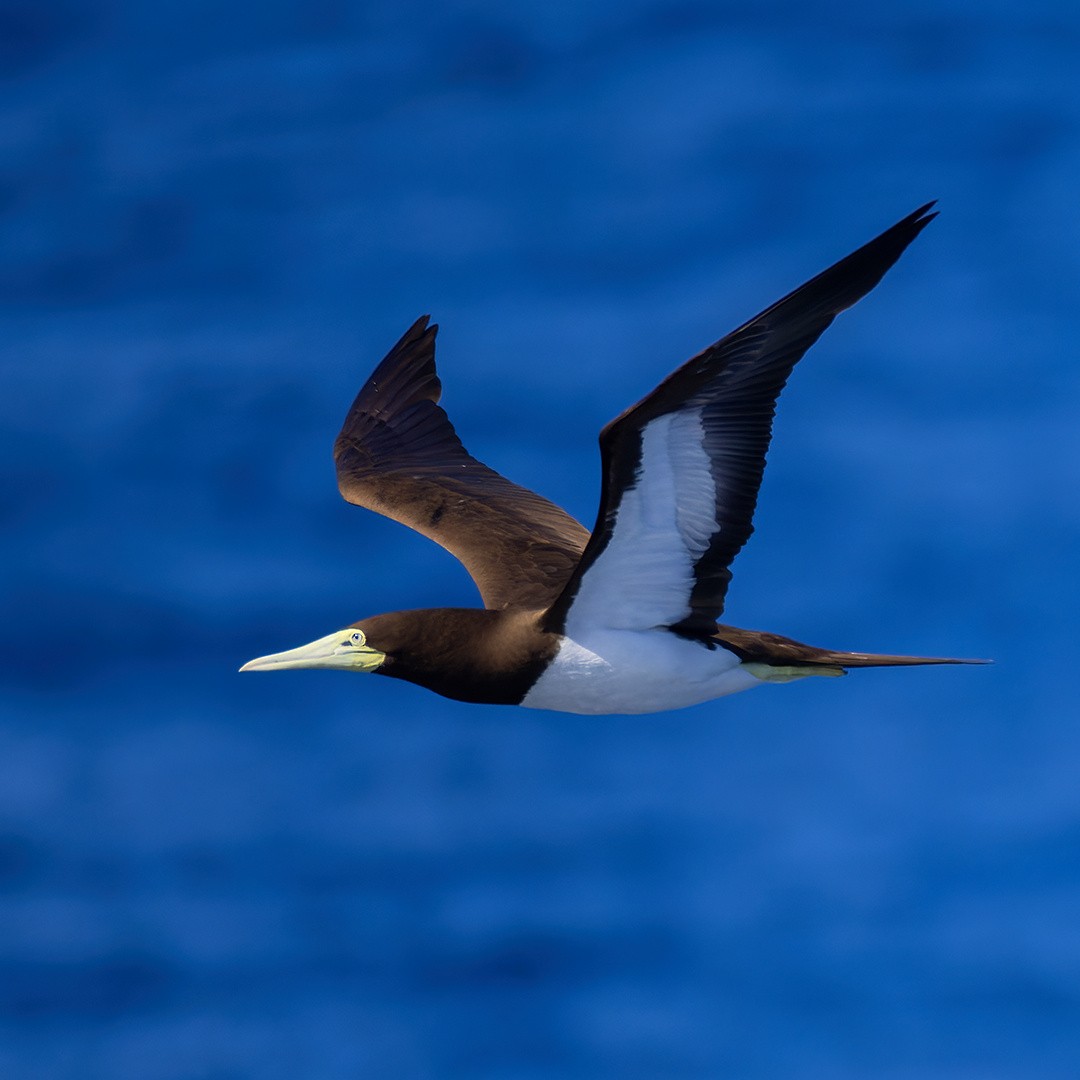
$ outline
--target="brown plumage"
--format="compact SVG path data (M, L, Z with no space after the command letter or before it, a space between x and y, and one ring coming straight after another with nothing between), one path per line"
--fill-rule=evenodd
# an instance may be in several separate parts
M426 315L416 321L382 361L355 399L333 448L339 488L345 500L383 514L435 541L458 558L473 578L488 609L545 607L562 591L589 538L588 531L558 506L480 463L465 450L444 410L438 404L442 389L434 363L436 328Z

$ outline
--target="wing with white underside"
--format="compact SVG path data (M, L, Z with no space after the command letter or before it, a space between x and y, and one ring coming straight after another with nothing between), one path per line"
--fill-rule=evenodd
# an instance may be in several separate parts
M575 627L600 626L625 629L670 628L706 639L715 631L731 575L729 565L750 535L777 399L794 366L837 315L871 290L933 216L925 206L822 273L683 365L646 397L607 426L600 436L603 487L596 527L577 568L547 616L547 628L573 634Z

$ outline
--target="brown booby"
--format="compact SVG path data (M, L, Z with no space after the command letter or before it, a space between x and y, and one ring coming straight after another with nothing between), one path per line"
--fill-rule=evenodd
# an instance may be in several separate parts
M845 673L847 668L973 662L952 658L885 655L820 649L774 634L719 624L734 558L749 537L778 397L794 366L838 314L868 293L933 217L930 202L691 359L601 431L602 486L596 525L591 533L558 506L505 478L468 454L439 402L442 387L433 362L437 327L421 317L391 349L355 398L334 446L338 485L345 500L394 519L441 545L462 562L479 589L484 609L448 608L402 611L368 617L302 647L252 660L240 670L331 668L382 674L419 684L444 696L469 702L512 704L577 713L641 713L680 708L771 682Z

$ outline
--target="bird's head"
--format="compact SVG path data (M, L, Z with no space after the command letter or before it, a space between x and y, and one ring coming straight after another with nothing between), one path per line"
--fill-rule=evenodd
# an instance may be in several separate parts
M318 668L371 672L411 682L451 698L475 702L517 704L558 647L558 636L537 630L537 613L478 609L441 608L394 612L373 616L296 649L261 657L244 665L240 671L261 671Z

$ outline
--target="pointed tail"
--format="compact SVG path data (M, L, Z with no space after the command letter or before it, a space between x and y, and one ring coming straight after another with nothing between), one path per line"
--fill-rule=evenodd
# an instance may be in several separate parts
M779 669L811 668L807 673L830 674L841 674L837 669L952 664L990 664L992 660L978 659L914 656L835 651L808 645L780 635L761 631L750 631L720 624L711 638L736 654L744 663Z
M805 655L796 663L779 664L744 661L743 667L761 681L773 683L784 683L812 676L843 676L850 668L955 664L990 664L991 660L892 655L842 652L804 647L813 655Z
M839 666L845 668L932 665L951 664L993 664L992 660L984 659L962 658L928 657L819 650L815 650L816 654L810 662Z

